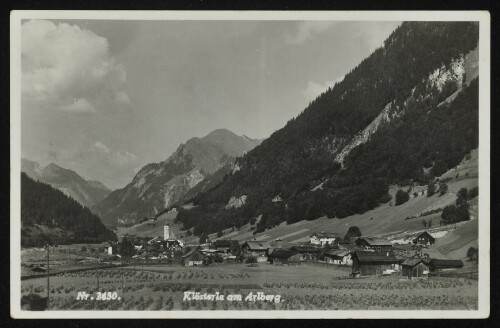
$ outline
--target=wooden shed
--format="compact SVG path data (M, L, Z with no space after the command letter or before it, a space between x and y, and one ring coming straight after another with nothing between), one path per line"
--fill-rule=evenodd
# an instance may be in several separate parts
M424 261L429 268L432 273L458 269L463 267L464 263L460 260L437 259L436 259L435 258L431 259L424 259Z

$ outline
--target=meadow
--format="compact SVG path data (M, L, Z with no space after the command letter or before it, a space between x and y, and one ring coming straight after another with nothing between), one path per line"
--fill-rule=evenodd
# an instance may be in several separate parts
M50 310L150 310L154 311L171 310L354 310L399 309L468 310L477 309L477 281L465 279L442 277L432 277L426 280L408 280L398 276L357 279L347 279L350 268L319 264L290 266L276 266L268 264L260 264L256 267L250 267L244 264L223 264L218 266L202 267L193 267L154 265L95 270L60 274L50 278ZM35 295L46 296L46 277L22 281L22 296ZM184 300L184 291L189 291L209 294L217 292L225 296L225 301ZM95 296L97 292L117 292L119 299L106 301L98 300L77 300L78 293L83 291ZM259 292L268 295L281 295L278 303L268 300L244 301L249 292L255 294ZM243 301L227 301L227 295L242 295Z

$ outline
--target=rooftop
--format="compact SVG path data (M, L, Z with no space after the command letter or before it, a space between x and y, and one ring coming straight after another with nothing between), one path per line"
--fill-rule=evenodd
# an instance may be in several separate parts
M247 244L250 250L267 250L268 248L272 248L269 242L253 241L248 241L244 243Z
M362 237L361 239L365 241L371 246L392 246L392 243L389 241L385 239L376 237Z
M338 238L342 236L338 233L332 232L327 232L321 231L323 232L316 232L311 235L311 237L315 236L319 238Z
M268 256L271 258L288 258L294 255L298 254L298 252L286 249L276 249Z
M399 262L397 258L396 258L394 254L386 252L380 252L360 251L356 251L354 254L355 257L357 257L360 263L395 263Z

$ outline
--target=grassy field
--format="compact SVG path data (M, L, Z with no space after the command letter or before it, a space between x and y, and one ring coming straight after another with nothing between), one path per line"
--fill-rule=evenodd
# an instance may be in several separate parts
M275 266L268 264L261 264L256 267L250 267L244 264L226 264L212 267L149 266L143 269L139 267L99 270L99 279L96 271L61 274L55 277L51 277L50 306L52 310L86 310L97 309L120 310L260 310L277 310L394 309L477 309L477 282L465 279L435 277L419 281L412 281L395 277L387 277L360 279L346 279L350 268L322 264L289 266ZM97 278L99 282L99 290L103 292L117 292L121 300L102 301L90 300L85 301L76 299L78 291L97 293ZM183 301L184 291L190 291L210 294L218 292L227 296L225 301ZM22 295L34 294L45 295L46 280L41 278L22 281ZM245 301L244 298L250 293L255 294L259 292L269 295L281 295L278 303L276 298L266 301ZM226 301L230 294L242 295L242 301Z

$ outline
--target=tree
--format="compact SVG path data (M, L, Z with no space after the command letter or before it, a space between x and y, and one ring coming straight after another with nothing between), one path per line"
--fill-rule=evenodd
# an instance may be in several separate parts
M344 241L346 242L350 242L353 238L361 237L362 235L362 234L359 227L357 226L350 226L347 232L344 237Z
M428 227L431 228L432 226L432 219L429 219L428 223Z
M425 219L422 221L424 228L428 227L427 226L427 223Z
M446 192L447 194L448 188L448 187L446 183L445 182L441 182L439 185L439 192L441 196L445 194Z
M205 244L208 240L208 235L206 233L202 233L200 236L199 241L200 244Z
M447 224L470 220L469 207L470 207L468 203L465 203L457 207L455 204L449 205L444 208L441 216L443 220L443 223Z
M409 194L406 192L402 190L398 190L396 194L396 201L395 205L397 206L402 204L408 201L409 199Z
M433 175L437 177L438 177L445 173L448 169L448 168L445 161L444 160L440 160L433 166L432 171Z
M456 205L459 206L467 202L468 198L468 192L466 188L461 188L457 194Z
M435 194L435 184L432 182L431 181L428 185L427 190L427 197L429 197Z

